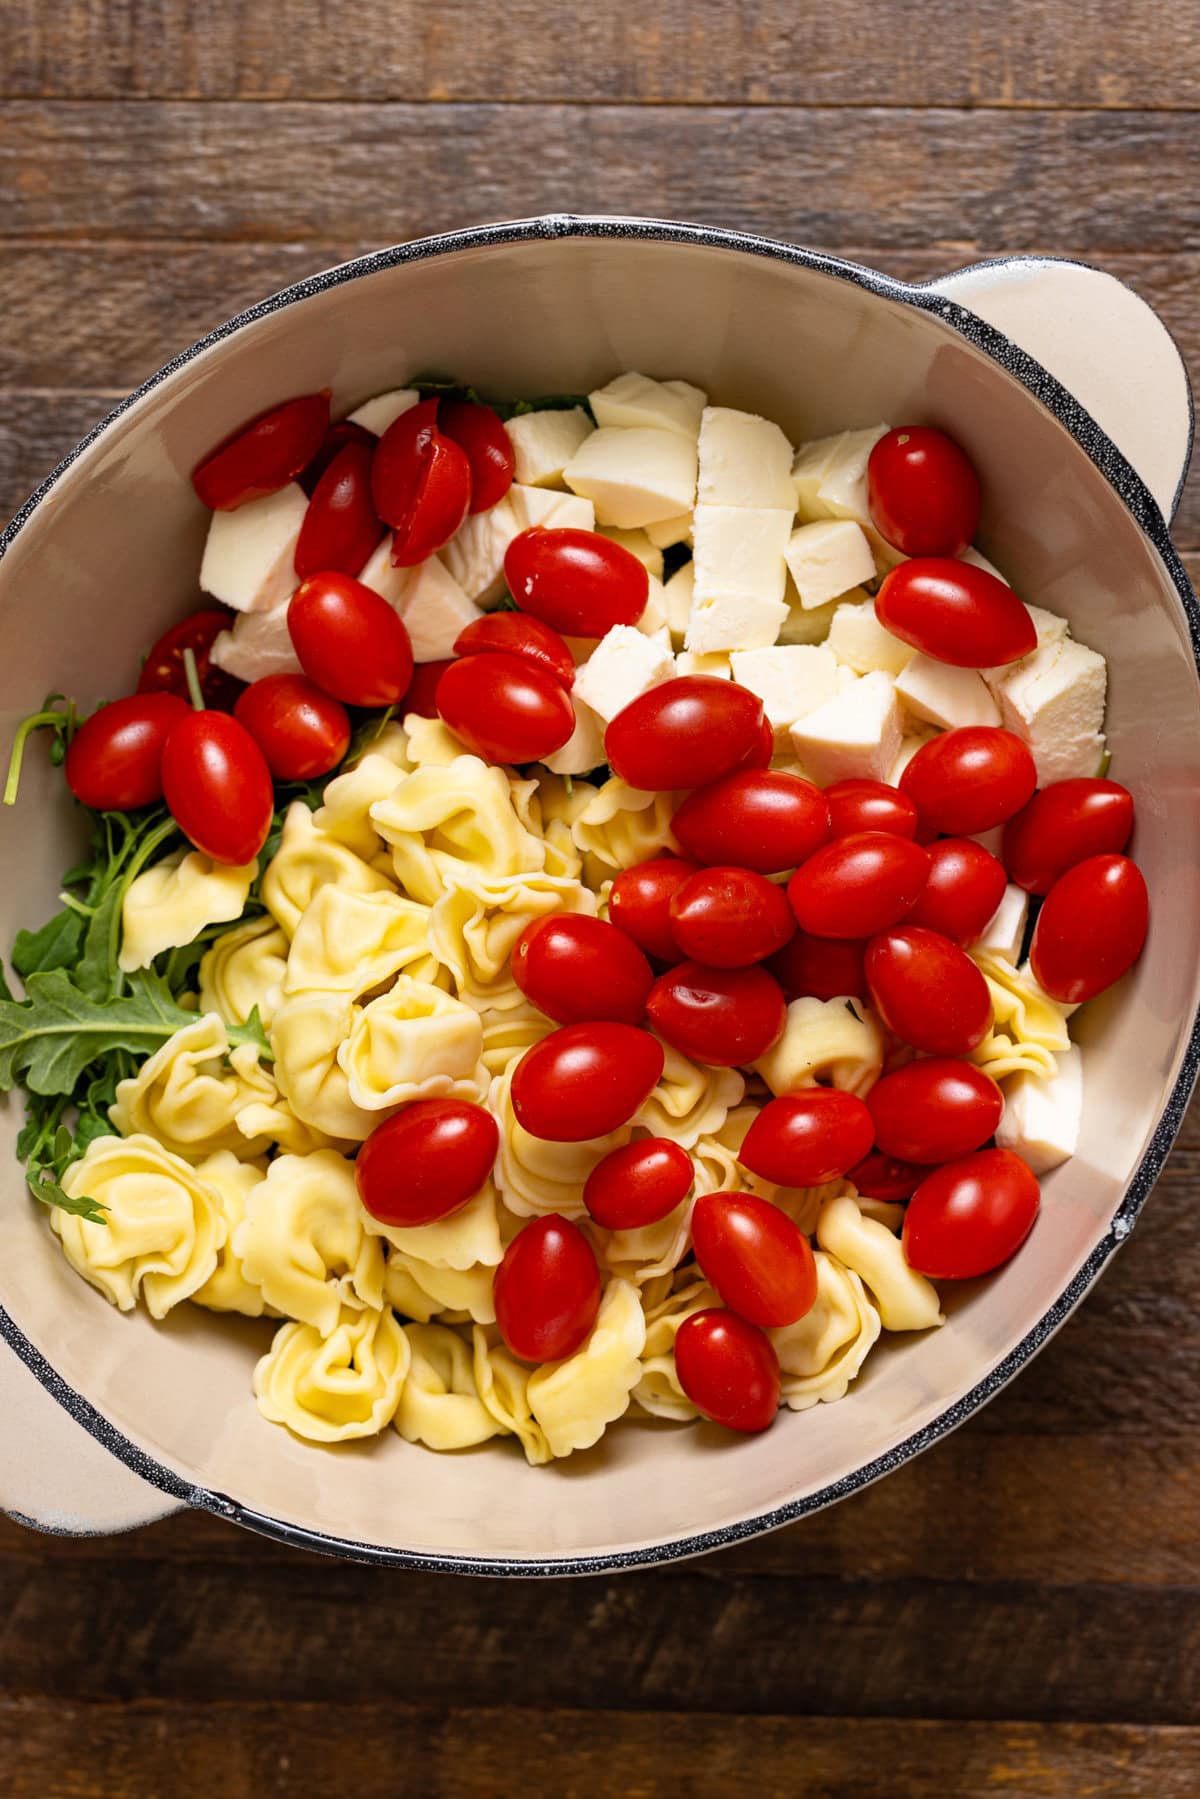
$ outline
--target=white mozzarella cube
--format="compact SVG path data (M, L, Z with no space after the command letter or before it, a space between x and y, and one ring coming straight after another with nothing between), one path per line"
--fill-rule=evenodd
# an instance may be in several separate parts
M963 726L997 726L1000 722L1000 707L976 670L949 665L919 652L912 657L896 679L896 691L910 716L945 729Z
M248 502L233 511L213 513L209 527L200 570L200 585L207 594L240 612L270 611L292 595L298 583L294 567L295 550L309 502L298 483L290 483L277 492Z
M395 606L408 632L415 660L419 663L447 658L453 654L455 640L464 628L482 615L481 609L472 602L438 556L434 555L425 562L402 572L408 577Z
M245 613L236 619L231 629L218 634L212 645L211 662L247 684L269 675L301 672L288 627L287 618L289 601L271 610Z
M703 391L681 380L656 381L633 371L621 375L588 396L598 426L608 428L651 428L672 431L695 442L707 396Z
M410 570L393 566L391 559L393 535L389 532L382 540L358 574L356 579L396 607L405 587Z
M687 649L700 652L769 647L774 643L787 614L783 552L790 530L791 516L786 510L707 505L696 507L693 605L686 638Z
M906 732L901 741L899 751L884 778L889 785L898 786L905 770L919 750L939 733L933 727L919 727Z
M596 529L595 510L591 501L567 492L514 483L506 497L512 508L514 517L520 530L541 526L546 528L592 530Z
M693 528L693 514L689 511L668 519L649 523L645 528L645 532L650 542L658 548L663 549L690 541Z
M852 520L823 520L802 525L792 533L784 556L803 608L814 608L824 605L873 578L876 572L873 550L862 528Z
M1005 1083L1005 1108L995 1134L998 1145L1018 1153L1040 1177L1072 1156L1078 1147L1082 1113L1083 1085L1082 1054L1074 1043L1058 1057L1056 1074L1047 1079L1022 1071Z
M485 608L498 600L505 591L504 558L509 544L526 527L518 518L511 492L490 510L468 516L440 553L445 565L468 599Z
M693 562L688 562L680 567L666 582L663 589L666 607L667 621L676 648L682 648L686 637L694 598L694 586L695 566Z
M1095 775L1105 746L1102 734L1106 696L1107 674L1105 659L1096 652L1065 637L1047 643L992 685L1000 704L1004 725L1029 744L1036 762L1040 787L1063 778Z
M689 620L685 642L687 650L699 653L727 652L737 648L765 648L774 644L787 614L786 605L754 594L724 595L706 601L701 599L698 591Z
M1036 648L1030 655L1014 663L980 669L981 676L995 692L1000 684L1028 667L1040 651L1060 643L1068 634L1068 620L1036 606L1026 604L1026 610L1034 624L1036 635Z
M731 658L728 652L702 652L684 651L675 657L677 676L701 675L719 678L732 678Z
M833 698L838 689L838 665L827 648L816 646L776 646L771 648L734 652L731 657L733 679L759 697L778 740L785 738L790 725Z
M890 676L878 670L868 674L796 722L790 732L792 747L813 780L823 787L841 779L859 777L883 780L896 761L902 738L901 715Z
M862 675L880 670L897 677L914 655L912 647L890 633L876 619L874 601L869 598L858 604L845 603L838 605L834 613L827 640L827 646L839 660Z
M757 415L725 407L707 407L702 414L699 433L698 501L709 505L794 510L794 486L791 476L792 446L778 425Z
M983 570L1005 584L1011 586L1011 584L998 568L973 546L970 546L961 553L960 560Z
M349 421L359 425L377 436L382 436L393 422L418 403L420 396L415 388L403 388L386 392L369 399L348 415Z
M561 487L564 468L594 427L582 407L558 409L540 409L516 416L506 422L505 429L513 449L515 480L523 485Z
M870 525L867 485L867 466L872 449L889 428L885 423L865 429L848 431L801 446L793 463L792 474L797 497L797 512L802 519L849 518L864 526Z
M564 480L574 492L593 501L598 523L632 529L672 517L692 508L695 498L697 459L695 439L670 429L601 427L585 439L564 470Z
M601 527L600 534L617 543L640 561L650 575L661 581L664 565L662 549L654 546L645 530L624 530L614 527Z
M586 663L578 670L572 696L587 706L606 724L634 700L675 676L675 661L669 645L645 634L633 626L619 625L611 628L600 641Z
M819 644L827 639L838 602L833 601L821 607L805 608L800 605L793 586L789 586L787 593L788 614L780 629L779 642L786 645L799 644ZM862 590L853 590L856 598Z
M976 951L1001 956L1016 966L1020 959L1028 916L1029 896L1024 890L1009 882L994 915L971 948Z
M646 605L637 622L637 629L649 636L666 630L668 643L671 642L667 595L662 581L649 573L648 578L648 593Z
M572 697L575 713L575 724L571 737L557 750L543 759L544 765L553 772L563 775L583 775L605 763L604 725L597 715L573 693Z

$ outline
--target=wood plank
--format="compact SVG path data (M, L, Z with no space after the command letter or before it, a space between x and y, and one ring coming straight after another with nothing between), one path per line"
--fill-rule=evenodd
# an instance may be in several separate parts
M1163 0L1091 0L978 0L967 17L956 0L936 0L922 9L920 32L903 4L852 0L818 13L777 0L732 9L720 0L658 0L651 17L619 6L599 8L576 0L549 13L534 0L509 0L500 30L483 30L472 0L445 0L435 9L407 0L383 8L315 9L304 0L278 0L268 9L240 0L208 7L202 32L185 0L144 7L131 0L75 0L65 15L33 0L9 0L3 94L84 97L323 98L382 100L636 101L925 105L933 94L943 103L1008 107L1030 104L1189 106L1200 102L1200 32L1195 10Z
M229 1799L342 1790L350 1766L359 1799L395 1799L396 1794L514 1799L533 1790L563 1799L655 1799L725 1799L742 1792L769 1799L958 1799L998 1792L1016 1799L1192 1799L1200 1732L1184 1728L1144 1728L1123 1724L943 1723L769 1716L701 1717L670 1710L652 1714L492 1706L474 1709L419 1707L401 1698L393 1703L351 1706L333 1722L326 1707L275 1702L211 1705L197 1702L88 1705L49 1699L0 1700L0 1746L10 1799L45 1799L50 1770L59 1799L143 1799L150 1793L213 1791L214 1751L219 1744L221 1792Z

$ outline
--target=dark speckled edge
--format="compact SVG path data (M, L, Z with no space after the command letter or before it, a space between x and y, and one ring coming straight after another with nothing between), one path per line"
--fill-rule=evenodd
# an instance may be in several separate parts
M998 1392L1062 1324L1130 1232L1175 1139L1200 1068L1200 1013L1192 1021L1184 1059L1149 1144L1107 1234L1050 1309L984 1381L886 1454L817 1492L721 1529L675 1538L634 1550L573 1558L458 1557L392 1549L310 1530L253 1510L224 1495L186 1481L133 1444L66 1382L25 1337L14 1319L0 1307L0 1332L45 1388L89 1434L149 1484L179 1500L291 1545L372 1564L492 1576L550 1576L610 1573L705 1553L774 1529L833 1503L897 1468L956 1428ZM753 255L816 270L879 296L934 315L1008 371L1064 425L1108 482L1162 558L1186 619L1194 655L1200 666L1200 608L1155 501L1135 471L1083 407L1048 371L994 328L929 285L907 285L855 264L769 239L705 226L641 219L550 215L443 234L368 254L291 286L231 319L169 362L106 416L44 480L0 536L0 557L76 458L132 406L195 357L259 318L357 278L413 261L501 244L575 236L679 243Z

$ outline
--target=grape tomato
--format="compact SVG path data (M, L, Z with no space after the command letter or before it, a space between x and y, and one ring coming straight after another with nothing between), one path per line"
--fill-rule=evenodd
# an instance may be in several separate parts
M216 511L233 510L249 501L276 492L298 476L316 455L329 425L330 389L292 399L259 415L222 444L194 469L192 485L203 504Z
M392 563L407 568L425 560L448 542L467 516L471 495L470 465L465 451L437 428L437 400L430 399L408 409L390 424L375 449L371 472L372 498L377 515L393 528Z
M777 982L761 967L719 969L688 960L658 977L647 1004L647 1020L663 1040L686 1056L710 1066L746 1066L765 1055L782 1034L787 1019L783 994Z
M615 1230L637 1230L661 1221L677 1208L690 1192L695 1174L690 1155L675 1140L661 1138L644 1138L613 1150L594 1167L583 1188L583 1202L591 1217L604 1228Z
M245 688L234 708L234 717L244 726L261 749L273 777L280 781L309 781L329 772L347 753L351 734L350 721L343 705L303 675L281 673L264 677Z
M374 708L394 705L404 696L412 679L413 661L407 630L393 608L371 589L348 575L330 571L311 576L298 586L288 606L288 627L301 667L313 682L346 704Z
M994 1147L952 1162L928 1174L910 1200L902 1229L903 1252L910 1267L932 1278L967 1279L989 1273L1009 1259L1026 1239L1037 1217L1040 1203L1039 1183L1029 1166L1011 1150Z
M832 835L836 838L863 832L883 832L910 839L917 835L918 815L914 802L897 788L878 781L852 777L833 784L823 791L829 809Z
M798 928L787 944L768 960L768 969L780 983L787 1002L804 997L813 997L825 1001L839 997L866 1000L868 996L864 967L865 939L840 939L820 938Z
M439 430L458 445L466 455L470 472L470 513L476 514L490 509L502 499L512 485L514 474L514 452L503 423L495 411L483 403L443 398L437 405L437 422Z
M506 653L486 652L465 656L452 663L438 682L436 700L441 718L472 752L488 762L519 765L544 759L568 741L575 727L574 705L559 679L529 659Z
M80 803L98 811L127 811L151 804L163 795L162 763L165 744L172 729L191 712L185 701L166 691L125 697L101 707L79 727L66 751L64 773L71 792Z
M631 786L646 790L671 790L702 787L733 771L758 740L763 714L762 701L747 689L723 678L708 676L680 676L639 696L615 716L604 737L609 766ZM763 771L749 771L744 778L748 779Z
M680 1326L675 1339L675 1369L683 1392L704 1415L723 1427L745 1433L763 1432L774 1421L780 1402L781 1377L778 1356L769 1338L759 1329L725 1308L709 1308L690 1314Z
M816 1264L809 1241L782 1209L754 1194L739 1192L717 1192L700 1195L692 1211L692 1242L701 1270L724 1304L747 1322L765 1328L780 1328L797 1322L811 1309L817 1294Z
M779 873L797 867L828 840L831 830L829 801L813 783L784 771L733 772L689 794L675 814L672 828L683 849L698 862L736 865L763 874Z
M595 1321L601 1298L601 1278L593 1250L578 1226L554 1212L525 1223L507 1247L493 1282L496 1322L507 1347L516 1357L533 1362L558 1361L573 1354L586 1340Z
M334 457L316 484L303 520L294 555L294 567L298 580L327 569L355 576L364 567L383 536L383 527L372 502L371 485L372 448L350 442Z
M958 556L972 543L980 516L981 498L979 479L969 458L953 438L934 427L908 426L887 431L872 448L867 467L868 503L872 521L884 539L909 557Z
M648 1032L620 1022L602 1021L564 1025L530 1048L516 1065L511 1082L511 1099L518 1123L533 1136L556 1142L578 1142L601 1136L629 1122L660 1080L664 1065L663 1047Z
M917 1060L879 1080L868 1094L866 1104L873 1121L877 1148L896 1159L918 1164L942 1163L954 1160L980 1148L993 1135L1005 1105L999 1086L982 1070L962 1059L929 1057Z
M692 875L674 892L669 905L672 932L683 956L714 967L739 967L763 961L786 943L795 930L795 922L784 891L759 874L735 867L713 867Z
M533 1005L560 1024L585 1023L591 1020L610 1020L635 1025L641 1022L654 976L647 959L635 943L612 923L581 914L553 914L533 921L525 927L512 950L511 969L517 985Z
M269 767L259 747L243 725L226 713L185 711L169 731L162 755L162 791L168 807L183 831L196 847L219 863L242 866L254 861L269 834L274 806L274 794Z
M618 873L610 889L608 905L609 921L631 939L648 955L661 962L674 963L683 959L674 936L670 915L670 903L674 894L699 868L699 863L674 857L662 857L649 860Z
M147 654L138 678L137 690L139 694L159 692L171 693L186 701L190 700L184 652L191 649L205 706L221 710L231 710L244 684L210 661L211 649L218 635L232 627L235 615L224 608L211 607L197 610L167 630L155 643Z
M1007 665L1031 654L1037 647L1036 629L1028 609L1007 584L983 568L949 558L927 557L905 561L885 575L874 604L877 621L895 637L945 664L976 669Z
M500 1142L496 1119L485 1107L454 1099L434 1098L412 1103L370 1132L354 1163L357 1192L369 1215L386 1225L404 1228L425 1226L457 1213L482 1188L492 1169Z
M515 536L506 550L503 567L508 588L519 609L537 618L564 635L598 639L616 625L636 625L644 612L649 594L649 575L643 563L622 545L595 532L576 528L534 527Z
M902 919L919 897L926 881L930 858L926 850L914 842L886 832L863 832L835 840L815 852L792 876L787 890L792 909L802 929L818 937L859 939L869 937Z
M992 726L964 726L945 731L922 746L905 767L899 787L916 803L922 825L931 830L956 836L974 836L1004 823L1027 804L1036 786L1038 772L1028 746L1012 732Z
M316 453L298 478L301 485L310 498L329 465L344 448L351 444L357 444L373 451L378 440L376 435L357 422L346 418L330 424Z
M903 925L873 938L866 951L865 968L871 998L887 1029L909 1046L933 1056L962 1056L979 1045L993 1022L991 998L985 978L966 952L941 934L920 926Z
M759 1110L745 1138L739 1156L740 1162L760 1177L778 1186L815 1187L843 1176L864 1158L873 1146L874 1130L870 1113L861 1098L841 1090L816 1086L775 1098Z
M928 1165L908 1163L889 1156L876 1148L846 1174L846 1178L860 1196L885 1203L898 1203L906 1201L929 1172Z
M468 624L454 642L456 657L493 651L513 655L528 661L552 676L568 691L574 686L575 665L570 649L559 633L532 615L502 611L484 615Z
M410 684L404 695L399 707L402 717L410 714L429 719L439 717L436 700L437 690L442 676L453 663L454 658L448 658L415 665Z
M970 944L980 936L1000 905L1008 882L1003 863L971 838L942 838L928 846L929 870L926 884L904 922L925 926L960 944Z
M1127 788L1106 779L1075 778L1054 782L1039 791L1004 827L1003 856L1010 880L1030 893L1044 896L1067 869L1094 855L1124 852L1134 825L1134 801Z
M1061 1003L1080 1004L1102 992L1125 974L1141 953L1148 930L1148 896L1144 876L1131 860L1119 854L1096 855L1069 868L1052 886L1038 914L1030 950L1030 963L1035 977L1046 993Z

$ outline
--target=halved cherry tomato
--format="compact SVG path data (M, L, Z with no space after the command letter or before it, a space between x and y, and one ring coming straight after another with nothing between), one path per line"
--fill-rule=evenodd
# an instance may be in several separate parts
M712 967L741 967L764 960L789 940L796 927L784 890L753 871L732 867L715 867L695 873L676 890L670 902L671 927L682 955Z
M391 606L375 592L348 575L330 571L311 576L297 587L288 607L288 627L296 653L305 673L327 692L348 705L376 708L396 704L408 690L414 669L407 629Z
M984 668L1010 664L1032 653L1037 646L1036 629L1028 609L1008 585L984 569L951 558L925 557L903 562L885 576L875 600L876 619L893 635L939 661L959 667Z
M992 726L971 726L949 729L922 746L904 769L900 782L901 789L916 803L923 827L957 836L972 836L1004 823L1026 804L1036 788L1037 770L1029 747L1011 731Z
M411 682L400 704L401 715L406 716L411 713L421 717L432 719L439 716L436 703L436 692L442 676L452 664L454 658L449 658L416 665Z
M978 967L960 947L933 930L906 924L873 938L865 955L865 970L872 998L888 1030L914 1048L937 1056L962 1056L981 1042L992 1022L992 1005L987 984Z
M845 1177L861 1196L887 1203L906 1202L929 1171L928 1166L903 1162L876 1149L871 1151L863 1160L847 1173Z
M1037 981L1051 997L1063 1003L1081 1004L1110 986L1129 970L1140 954L1148 931L1148 898L1145 880L1136 866L1128 857L1115 854L1093 856L1069 869L1052 886L1039 912L1030 949L1030 963Z
M294 571L301 580L324 569L357 576L379 543L383 530L371 499L371 448L351 442L335 456L316 485L302 523L294 556Z
M763 714L762 701L749 690L723 678L707 676L683 676L667 682L641 695L615 716L604 737L607 756L612 770L630 785L647 791L703 787L733 770L758 741Z
M850 778L833 784L823 791L829 808L832 834L835 838L865 832L883 832L910 839L915 837L918 825L917 809L913 801L896 787L870 779Z
M864 832L837 839L818 850L795 872L788 884L788 897L800 927L816 936L859 939L871 936L904 918L922 890L929 867L929 854L918 844L886 832Z
M216 511L232 510L249 501L277 491L300 474L318 450L329 423L330 390L301 396L264 412L223 443L192 471L193 487L203 504Z
M448 542L466 517L471 495L469 462L464 449L437 429L437 400L431 399L408 409L393 421L379 441L372 464L372 496L377 515L393 527L392 563L405 568L425 560Z
M1039 1182L1028 1165L1012 1151L995 1147L952 1162L927 1175L909 1202L902 1231L903 1252L910 1267L932 1278L967 1279L988 1273L1009 1259L1026 1239L1036 1219L1040 1202Z
M474 514L490 509L508 492L514 477L514 455L512 445L502 421L493 409L481 403L443 398L437 405L438 429L461 447L468 459L471 485L470 512Z
M718 969L687 961L668 971L655 982L647 1006L647 1019L658 1035L681 1053L710 1066L745 1066L765 1055L782 1034L786 1021L786 1009L780 985L761 967Z
M910 557L956 557L971 544L975 534L981 507L980 483L971 461L953 438L934 427L906 426L888 431L874 446L867 467L868 502L872 521L884 539Z
M806 1187L821 1185L845 1174L871 1150L875 1134L870 1113L861 1098L837 1089L816 1086L772 1099L758 1111L739 1153L739 1161L754 1173L776 1185Z
M504 558L505 579L518 607L565 635L599 638L617 624L635 625L646 608L650 580L645 566L625 547L597 533L581 529L533 527L519 534L509 545Z
M601 1280L595 1256L586 1238L575 1224L558 1214L549 1214L524 1224L506 1250L494 1277L493 1290L497 1324L509 1351L523 1360L540 1362L557 1361L572 1355L588 1337L600 1306Z
M64 770L68 786L77 800L95 810L127 811L150 804L163 796L162 765L164 746L171 731L191 711L185 702L171 693L158 692L121 698L102 707L79 728L66 751Z
M1134 824L1134 801L1129 791L1118 783L1102 779L1075 778L1055 782L1040 790L1004 827L1003 856L1010 880L1030 893L1044 895L1067 869L1094 855L1122 852L1128 843Z
M612 923L580 914L554 914L533 920L520 934L510 956L513 979L533 1005L562 1025L607 1019L634 1025L641 1023L654 976L649 963L635 943Z
M840 997L867 999L868 993L863 964L866 940L820 938L798 929L790 941L769 960L767 966L782 988L788 1002L805 996L825 1000Z
M243 686L242 682L211 663L210 654L215 637L232 626L235 615L222 607L197 610L172 627L157 640L146 657L137 682L137 693L169 692L186 701L190 698L183 652L192 650L203 698L207 706L221 710L231 710Z
M768 1328L794 1324L811 1309L817 1294L817 1268L809 1241L782 1209L754 1194L739 1192L713 1192L698 1197L692 1213L693 1246L702 1271L726 1306L750 1323Z
M559 633L538 618L509 610L484 615L468 624L455 640L454 649L457 657L494 651L522 658L552 676L568 691L574 686L575 664L569 648Z
M830 837L830 809L826 798L814 784L784 771L734 771L690 794L675 814L672 827L681 845L695 860L712 864L732 864L764 874L783 872L802 863Z
M357 1189L362 1204L372 1217L387 1225L406 1228L432 1224L460 1210L480 1189L489 1175L500 1144L496 1119L485 1107L454 1099L434 1098L412 1103L373 1130L362 1146L354 1164Z
M234 708L234 717L247 729L263 753L274 779L282 781L309 781L329 771L346 756L351 734L350 721L343 705L303 675L281 673L260 678L245 689Z
M972 942L981 934L998 908L1007 884L1004 866L981 845L969 838L944 838L928 845L929 871L925 886L906 918L906 923L923 925L963 945Z
M753 1434L769 1428L780 1404L781 1377L778 1356L769 1338L759 1329L725 1308L708 1308L689 1315L680 1326L675 1339L675 1369L683 1392L704 1415L726 1428Z
M162 754L162 791L170 811L191 843L218 863L242 866L256 858L269 834L274 804L274 793L269 768L258 745L242 724L226 713L186 712L171 728Z
M887 1155L917 1164L945 1163L976 1150L992 1136L1003 1112L1004 1098L995 1081L977 1066L958 1058L928 1058L915 1061L876 1082L865 1101L873 1121L877 1147Z
M619 873L610 888L608 912L610 922L628 936L648 955L662 962L674 963L682 959L671 925L670 902L673 895L699 868L699 863L674 857L662 857L649 860Z
M663 1073L663 1047L648 1032L623 1023L603 1021L564 1025L528 1050L517 1064L511 1082L512 1105L519 1123L534 1136L557 1142L577 1142L601 1136L627 1123L649 1096Z
M377 435L351 419L343 419L330 424L316 453L298 478L301 485L310 498L329 465L344 448L351 444L361 445L373 451L378 441Z
M473 752L489 762L519 764L540 760L565 744L575 727L573 703L560 681L534 662L514 655L488 652L460 658L444 673L437 687L437 709L445 722Z
M600 1225L611 1230L639 1229L662 1220L684 1201L691 1188L695 1174L690 1156L676 1141L662 1138L645 1138L615 1149L601 1160L588 1177L583 1190L583 1201L591 1217Z

